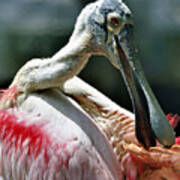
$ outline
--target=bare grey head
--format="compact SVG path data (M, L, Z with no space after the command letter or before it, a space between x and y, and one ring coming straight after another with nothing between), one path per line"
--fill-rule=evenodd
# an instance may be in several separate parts
M86 6L83 10L78 18L75 28L74 32L70 40L76 42L80 40L87 42L82 45L86 48L86 53L106 56L114 66L120 70L123 76L129 91L131 97L134 110L135 114L136 126L136 136L140 143L144 145L147 148L156 144L156 139L165 146L173 146L175 138L175 134L159 105L148 83L145 78L140 64L138 60L134 58L130 57L131 42L128 41L132 38L128 37L130 33L130 29L133 29L131 12L127 6L120 0L100 0ZM143 97L139 94L143 92L144 94L145 100L148 108L145 108L142 98ZM137 86L141 87L142 91L139 91L139 88ZM137 83L138 80L139 85Z
M113 47L115 46L114 35L118 35L120 41L124 41L125 42L126 40L124 36L127 32L125 32L126 25L130 24L132 23L131 12L127 6L120 0L100 0L98 1L90 4L85 7L78 18L75 28L75 30L71 38L71 40L75 41L78 39L82 38L86 38L88 39L87 46L88 47L87 51L92 54L96 54L103 55L107 56L108 58L111 62L113 64L118 68L119 68L118 62L116 49ZM127 50L126 53L128 54Z

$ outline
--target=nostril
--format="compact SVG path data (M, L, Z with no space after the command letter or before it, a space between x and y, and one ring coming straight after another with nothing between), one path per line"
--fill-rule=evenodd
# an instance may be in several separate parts
M126 13L126 18L129 18L127 19L131 18L131 13Z

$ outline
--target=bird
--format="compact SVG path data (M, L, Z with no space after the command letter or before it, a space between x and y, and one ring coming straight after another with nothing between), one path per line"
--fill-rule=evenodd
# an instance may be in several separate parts
M0 110L0 128L2 145L2 149L1 176L7 178L20 179L59 179L93 179L98 180L105 179L124 179L131 180L140 179L145 180L158 179L156 180L167 179L178 180L180 177L180 137L176 137L176 144L169 149L163 147L159 144L155 147L150 147L148 150L139 144L135 134L135 118L134 114L116 104L100 92L76 76L66 82L63 88L63 92L58 89L52 89L31 94L27 98L18 108ZM172 126L175 128L180 120L180 117L169 114L168 118ZM2 135L2 132L10 134ZM15 163L16 166L11 166ZM13 138L13 144L11 138Z
M173 129L166 118L146 79L139 61L134 52L133 44L131 36L132 20L132 14L128 7L120 0L99 0L86 6L79 15L74 31L67 45L50 58L42 59L34 59L25 64L17 73L13 81L10 86L10 88L16 88L19 93L25 96L31 92L51 88L62 87L66 81L79 73L87 63L88 59L93 55L101 55L106 56L115 67L121 71L128 88L136 118L136 135L139 141L147 148L156 144L155 140L158 139L159 142L165 146L169 147L173 145L175 140L175 134ZM8 101L2 99L0 107L10 107L12 102L13 105L13 99ZM144 108L141 92L137 86L140 86L144 94L148 108L148 110ZM163 127L160 130L159 127Z
M151 147L147 150L139 143L135 133L135 115L127 110L121 107L112 101L100 92L77 77L73 78L65 83L63 91L79 104L92 118L96 123L100 130L104 133L112 147L118 159L122 175L124 179L131 180L139 179L142 180L153 180L151 179L159 180L163 179L180 180L180 137L175 137L175 144L170 149L163 147L159 142L156 147ZM166 116L169 121L172 127L175 129L180 121L180 116L176 115L169 114Z
M132 27L132 17L131 12L127 6L120 0L99 0L86 6L79 15L74 31L67 45L54 55L53 57L44 59L34 59L30 61L21 68L16 75L8 90L1 90L0 113L1 161L1 176L6 179L49 179L81 179L85 180L92 179L123 179L124 177L133 178L140 176L137 168L145 164L148 167L152 167L148 163L146 158L139 158L138 152L147 152L149 159L152 159L151 154L151 146L155 146L157 140L163 147L159 146L153 148L165 149L164 147L171 147L175 141L175 135L172 127L162 111L149 86L142 72L140 63L131 56L132 52L129 31ZM129 91L131 97L135 115L120 107L75 76L84 68L91 55L105 55L115 67L121 70ZM149 110L145 109L142 102L136 79L141 87L146 99ZM171 158L175 159L172 164L179 158L179 154L174 155L173 147L168 151L173 151ZM134 166L131 168L126 168L127 163L129 167ZM178 174L176 168L174 173Z

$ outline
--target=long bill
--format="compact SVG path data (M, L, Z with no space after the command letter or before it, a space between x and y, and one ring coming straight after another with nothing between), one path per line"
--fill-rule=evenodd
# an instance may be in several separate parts
M156 144L156 138L164 147L169 147L173 145L175 141L175 133L168 121L153 93L146 79L142 70L140 62L136 60L134 61L128 59L121 46L117 35L114 36L114 37L119 58L119 66L122 66L121 70L127 86L131 97L134 111L135 115L135 122L136 126L135 128L136 132L136 136L138 140L145 148L149 148L151 146L155 146ZM139 94L141 93L138 88L137 80L139 84L144 94L146 101L146 102L148 109L145 106L143 102L143 97Z

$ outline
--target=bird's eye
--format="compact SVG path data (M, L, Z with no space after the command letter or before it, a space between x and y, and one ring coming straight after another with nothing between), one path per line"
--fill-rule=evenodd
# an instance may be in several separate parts
M110 17L110 20L109 20L111 24L115 26L116 27L118 27L120 22L119 23L119 18L115 17Z
M108 31L114 33L114 34L118 34L119 33L123 22L122 21L120 16L118 16L120 15L114 12L110 13L109 13L107 17L107 27Z

